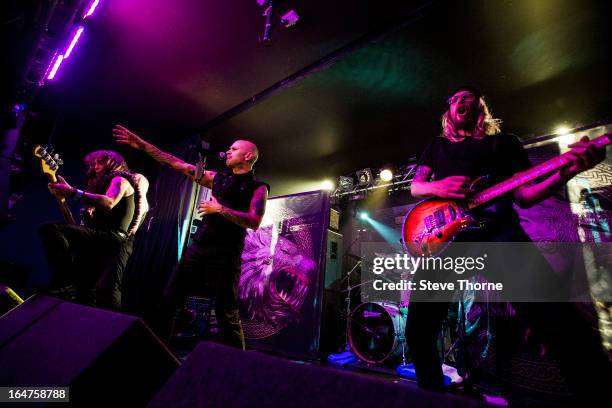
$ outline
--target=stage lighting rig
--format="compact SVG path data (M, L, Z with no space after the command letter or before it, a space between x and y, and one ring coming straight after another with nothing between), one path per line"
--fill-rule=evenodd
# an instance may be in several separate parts
M354 186L354 181L352 177L340 176L338 179L337 184L339 192L340 191L347 191L351 190Z
M287 28L295 25L299 20L299 16L295 10L292 9L288 11L281 17L281 23Z
M363 187L371 185L373 182L373 177L372 172L370 168L365 168L367 169L363 169L356 172L357 182L357 186Z
M265 24L263 33L259 41L265 45L269 45L271 41L271 35L274 23L275 15L279 13L281 9L281 5L285 6L282 16L280 18L280 23L284 25L286 28L295 26L299 19L299 15L294 9L290 9L286 7L287 0L256 0L257 2L264 10L262 15L265 17Z
M391 170L387 168L381 170L379 176L381 181L384 182L390 182L393 178L393 174L392 170Z

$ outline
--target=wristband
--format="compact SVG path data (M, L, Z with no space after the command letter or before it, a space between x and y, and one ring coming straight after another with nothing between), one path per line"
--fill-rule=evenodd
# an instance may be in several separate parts
M198 161L195 167L194 178L194 182L198 182L201 180L205 173L205 163L202 161Z
M75 189L75 191L72 196L72 199L76 201L78 201L83 197L84 193L83 191L79 189Z

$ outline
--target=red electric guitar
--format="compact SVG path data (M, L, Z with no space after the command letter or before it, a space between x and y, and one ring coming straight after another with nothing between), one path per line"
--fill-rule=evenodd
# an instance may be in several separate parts
M62 160L56 155L51 154L46 147L40 145L34 146L33 152L34 156L40 159L41 169L44 174L46 174L51 182L57 183L57 171L62 163L63 164ZM65 198L56 196L60 210L66 222L70 224L76 224Z
M458 200L439 198L430 198L417 203L406 215L402 230L402 237L405 250L413 256L434 256L439 254L462 232L469 229L481 228L485 223L471 212L486 203L490 202L539 177L553 172L564 166L569 160L567 152L555 158L547 161L484 190L465 200ZM612 143L612 131L594 139L589 143L602 147ZM472 183L477 184L480 178Z

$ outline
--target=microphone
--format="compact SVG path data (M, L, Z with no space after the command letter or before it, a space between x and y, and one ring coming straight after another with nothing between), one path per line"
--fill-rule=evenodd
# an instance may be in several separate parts
M208 157L212 157L220 160L224 160L226 156L226 152L213 152L209 150L201 150L198 152L199 156L199 160L196 164L195 169L194 180L200 180L204 175L206 163Z
M216 152L211 149L211 143L203 139L202 139L197 143L193 143L188 146L192 149L195 149L201 157L206 157L204 156L211 157L217 159L224 160L226 156L226 152Z

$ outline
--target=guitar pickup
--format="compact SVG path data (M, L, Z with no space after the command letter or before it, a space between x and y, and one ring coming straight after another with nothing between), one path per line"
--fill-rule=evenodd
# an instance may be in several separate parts
M448 208L450 219L452 221L454 221L456 219L457 215L457 213L455 209L451 204Z
M425 217L424 222L427 233L428 232L432 231L435 227L435 220L433 215L430 215Z
M437 227L444 226L446 223L446 221L444 213L444 209L441 209L434 212L435 222L435 223Z

